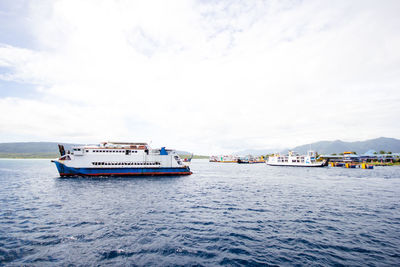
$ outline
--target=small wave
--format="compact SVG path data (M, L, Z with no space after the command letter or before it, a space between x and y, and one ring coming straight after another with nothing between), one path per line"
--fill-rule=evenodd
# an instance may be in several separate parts
M76 224L72 225L72 227L79 227L87 225L104 225L104 222L98 221L82 221L84 222L80 222Z
M233 254L236 255L250 255L251 253L245 249L241 248L234 247L236 248L230 248L229 247L228 252Z
M101 257L103 260L107 260L122 256L125 257L129 257L133 255L135 253L125 251L124 249L118 249L114 250L107 251L100 253Z
M254 241L254 238L251 237L247 235L236 233L230 233L229 236L231 237L238 238L238 239Z

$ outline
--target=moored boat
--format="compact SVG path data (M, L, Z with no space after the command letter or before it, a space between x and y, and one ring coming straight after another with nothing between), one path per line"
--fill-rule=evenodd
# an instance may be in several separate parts
M209 158L209 162L227 163L237 163L239 158L238 156L234 155L220 155L218 156L210 156Z
M264 157L263 156L257 157L251 156L253 155L249 155L245 157L240 157L238 158L237 163L242 164L252 164L261 163L265 163Z
M175 150L170 150L163 147L159 149L151 149L147 143L106 142L96 146L81 146L73 147L72 152L66 152L63 146L59 145L61 157L51 161L54 162L61 176L134 176L151 175L188 175L192 174L189 167L184 164Z
M306 167L322 167L327 166L328 162L327 160L319 161L317 161L317 153L313 151L308 151L307 155L299 155L298 153L291 151L289 151L288 155L284 155L276 154L272 156L269 157L266 163L267 165L274 166L283 166Z

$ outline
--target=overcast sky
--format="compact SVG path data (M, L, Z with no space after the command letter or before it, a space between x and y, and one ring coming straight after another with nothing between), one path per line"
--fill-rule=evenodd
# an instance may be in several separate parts
M363 140L382 136L400 138L400 1L347 1L198 1L62 0L36 1L0 0L0 142L29 141L52 141L94 143L110 140L125 141L152 141L152 147L165 146L200 154L227 153L250 148L284 148L316 141L341 139L347 141Z

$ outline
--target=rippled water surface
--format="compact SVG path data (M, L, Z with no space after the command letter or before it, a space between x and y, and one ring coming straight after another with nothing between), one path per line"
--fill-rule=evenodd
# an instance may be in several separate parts
M330 168L312 168L269 167L264 164L245 165L212 163L202 160L192 162L193 175L178 177L115 178L59 178L55 167L47 160L0 160L0 265L144 265L148 266L183 265L317 265L400 266L400 167L377 167L373 170Z

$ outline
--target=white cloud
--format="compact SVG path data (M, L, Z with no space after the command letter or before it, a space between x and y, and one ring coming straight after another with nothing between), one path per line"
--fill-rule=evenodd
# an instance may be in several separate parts
M399 104L400 32L399 4L395 1L385 3L337 1L329 4L318 1L295 2L289 1L254 2L228 1L223 2L157 1L136 2L128 1L59 1L31 2L30 13L30 28L40 49L31 50L18 48L5 44L0 47L0 66L13 71L0 78L37 84L42 98L34 100L19 98L2 98L0 110L9 114L1 116L1 136L7 140L11 133L31 139L93 142L108 139L153 140L154 145L162 145L204 153L228 152L250 147L286 147L323 139L339 139L354 140L383 136L399 137L399 127L393 114L400 112Z

